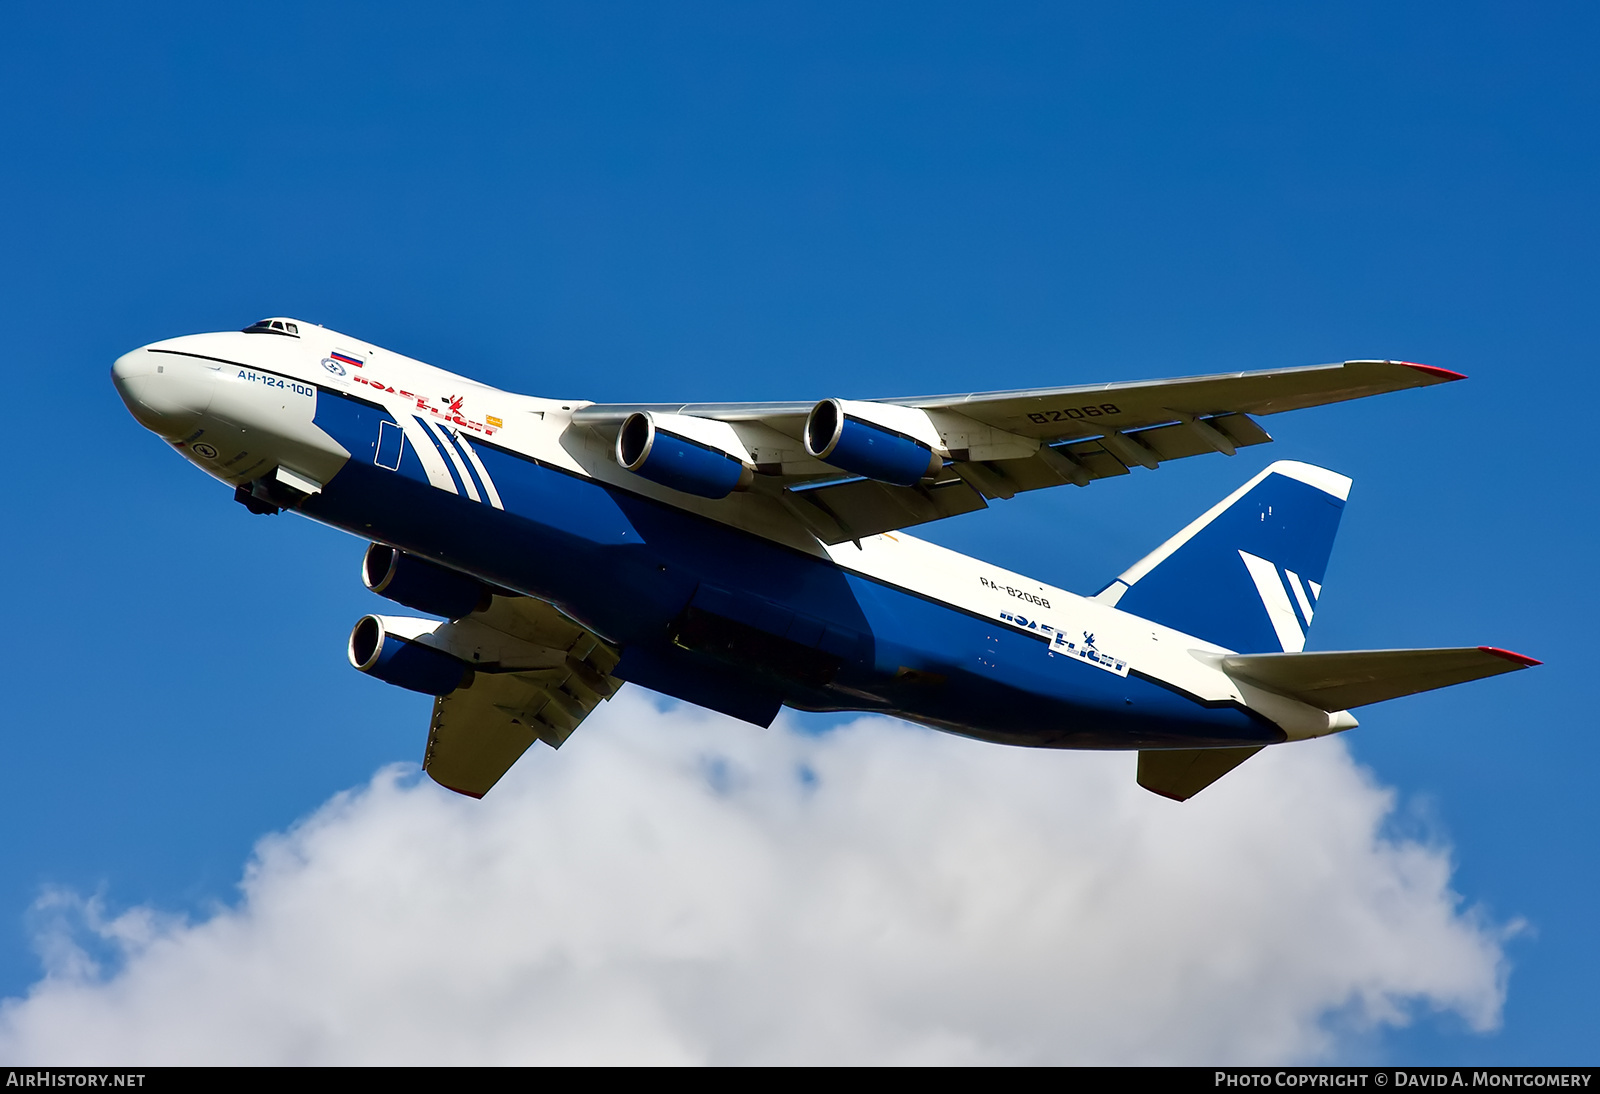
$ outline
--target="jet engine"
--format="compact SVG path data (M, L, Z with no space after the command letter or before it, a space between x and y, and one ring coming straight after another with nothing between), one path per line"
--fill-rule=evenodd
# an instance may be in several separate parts
M362 576L365 586L372 591L415 610L452 619L457 619L487 607L492 594L488 588L477 580L382 544L374 543L368 547L363 560Z
M753 461L732 427L726 423L690 416L642 411L629 415L618 432L615 453L617 462L627 470L652 481L683 492L713 499L722 499L734 491L748 488L754 477Z
M840 469L894 485L911 486L941 472L945 452L931 421L923 411L908 407L832 399L817 403L807 418L804 435L806 453Z
M369 614L359 620L352 630L348 645L349 660L354 667L389 684L430 695L444 695L471 684L473 675L471 666L439 650L402 636L391 629L391 623L400 622Z

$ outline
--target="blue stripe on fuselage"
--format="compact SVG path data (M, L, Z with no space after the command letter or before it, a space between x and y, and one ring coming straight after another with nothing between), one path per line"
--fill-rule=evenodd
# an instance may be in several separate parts
M705 677L706 658L673 650L665 636L689 603L714 605L729 595L750 598L752 610L721 609L719 613L837 657L840 666L831 684L819 687L767 675L758 682L788 704L805 709L877 710L974 737L1046 747L1119 748L1261 744L1283 739L1282 732L1234 705L1208 706L1135 673L1122 677L1056 654L1034 635L839 568L832 563L617 488L547 466L479 439L475 446L500 491L504 512L426 485L424 477L389 472L370 462L382 413L326 392L319 398L317 423L357 455L302 509L317 519L478 574L483 579L545 599L620 646L653 649L652 657L685 657L685 673Z

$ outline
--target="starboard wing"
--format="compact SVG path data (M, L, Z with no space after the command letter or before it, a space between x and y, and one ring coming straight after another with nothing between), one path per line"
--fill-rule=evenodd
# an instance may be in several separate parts
M644 411L709 419L730 424L746 447L757 470L752 488L779 493L790 510L824 542L836 543L973 511L1020 492L1123 475L1136 465L1154 469L1163 462L1269 442L1272 437L1253 420L1261 416L1461 379L1460 373L1398 361L1348 361L1342 363L1176 379L874 400L864 403L923 411L950 456L939 474L914 486L900 486L845 472L809 455L804 444L805 423L814 403L591 404L574 413L574 422L612 436L631 413Z

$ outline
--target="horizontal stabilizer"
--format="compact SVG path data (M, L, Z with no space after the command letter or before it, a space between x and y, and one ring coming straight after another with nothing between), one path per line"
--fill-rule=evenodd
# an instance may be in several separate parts
M1232 676L1332 713L1538 665L1540 661L1493 647L1465 647L1459 648L1245 654L1222 657L1219 667Z
M1139 753L1137 780L1139 785L1159 795L1180 801L1189 799L1260 751L1260 747L1180 750L1146 750Z

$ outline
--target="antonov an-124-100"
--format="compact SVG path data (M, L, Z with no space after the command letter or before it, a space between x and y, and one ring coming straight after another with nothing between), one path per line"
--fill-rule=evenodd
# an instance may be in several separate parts
M367 588L422 615L369 615L356 622L347 647L354 668L387 683L435 697L422 766L443 787L481 798L536 740L558 749L596 706L629 682L766 727L781 709L876 712L1002 745L1138 751L1138 783L1166 797L1185 801L1265 747L1354 728L1350 708L1536 665L1533 659L1493 647L1315 652L1303 650L1351 480L1330 470L1286 460L1268 466L1090 597L1077 595L906 535L905 528L976 510L1024 491L1113 477L1167 461L1269 442L1259 416L1461 379L1443 368L1374 360L1167 380L864 401L611 405L507 393L305 321L273 317L237 331L180 336L135 349L114 362L113 381L133 416L259 515L291 510L369 541L361 573Z

